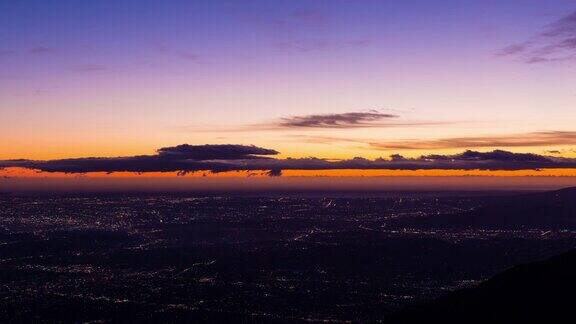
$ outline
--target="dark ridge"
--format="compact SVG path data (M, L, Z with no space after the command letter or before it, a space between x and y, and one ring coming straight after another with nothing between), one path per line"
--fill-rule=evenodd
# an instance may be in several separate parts
M507 322L514 323L535 322L548 323L563 322L572 317L576 304L574 293L576 289L576 249L543 261L516 266L488 280L474 288L459 290L444 297L423 305L410 306L388 317L386 323L503 323Z

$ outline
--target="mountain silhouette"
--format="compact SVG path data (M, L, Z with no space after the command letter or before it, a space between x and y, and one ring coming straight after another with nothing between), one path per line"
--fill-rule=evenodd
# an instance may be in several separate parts
M576 249L543 261L516 266L482 283L474 288L460 290L449 294L444 297L422 305L410 306L390 316L385 323L512 323L537 322L547 323L566 322L573 316L576 303L574 296L576 292Z
M421 227L434 227L439 226L444 227L498 229L518 229L523 228L552 229L576 229L576 187L540 193L534 193L503 197L489 202L485 205L476 209L461 213L437 215L410 219L406 221L400 220L401 225Z

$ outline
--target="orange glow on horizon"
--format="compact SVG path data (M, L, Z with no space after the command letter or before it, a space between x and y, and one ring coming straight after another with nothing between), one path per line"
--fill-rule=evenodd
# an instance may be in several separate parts
M473 176L501 177L576 177L576 169L553 169L531 170L517 170L511 171L499 170L495 171L485 170L441 170L437 169L427 170L366 170L342 169L340 170L286 170L282 172L282 177L395 177L393 176L404 177L410 176L419 177L434 177L443 176L450 177ZM6 168L0 171L0 177L29 178L76 178L80 177L95 178L133 178L137 177L158 178L183 177L190 178L200 178L204 177L215 178L256 177L267 177L267 171L233 171L217 173L212 173L209 171L203 171L191 172L183 175L176 172L147 172L143 173L125 172L116 172L112 173L100 172L93 172L82 174L70 174L59 172L43 172L22 168Z

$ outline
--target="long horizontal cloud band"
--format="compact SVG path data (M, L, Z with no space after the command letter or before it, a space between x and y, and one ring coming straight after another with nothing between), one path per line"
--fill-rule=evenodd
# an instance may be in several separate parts
M576 132L572 131L542 131L523 134L498 136L468 137L457 137L432 140L411 140L383 142L373 142L369 143L372 148L385 150L396 149L432 149L455 148L469 148L492 147L517 147L538 146L561 145L576 145Z
M267 170L271 176L281 175L282 170L325 170L348 169L416 170L427 169L460 170L511 170L557 168L576 168L576 159L560 158L527 153L515 153L498 150L490 152L467 151L454 155L428 155L415 158L406 158L399 155L392 155L390 159L381 159L370 160L362 158L335 161L317 158L279 159L267 156L277 154L277 151L254 146L234 145L184 145L159 149L156 155L103 158L81 158L40 161L36 160L8 160L0 161L0 168L19 167L48 172L81 173L96 172L178 172L183 173L199 171L209 171L214 172Z

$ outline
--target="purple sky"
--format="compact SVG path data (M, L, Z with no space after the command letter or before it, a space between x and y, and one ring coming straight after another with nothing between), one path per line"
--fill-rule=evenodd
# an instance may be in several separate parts
M0 146L0 159L45 159L94 156L125 156L154 153L157 148L182 144L232 144L255 145L280 151L279 158L315 156L321 158L386 157L393 154L415 157L425 154L455 154L469 148L482 151L498 149L575 158L576 84L576 3L564 0L484 1L353 1L349 0L313 1L24 1L8 0L0 2L0 135L6 142Z

